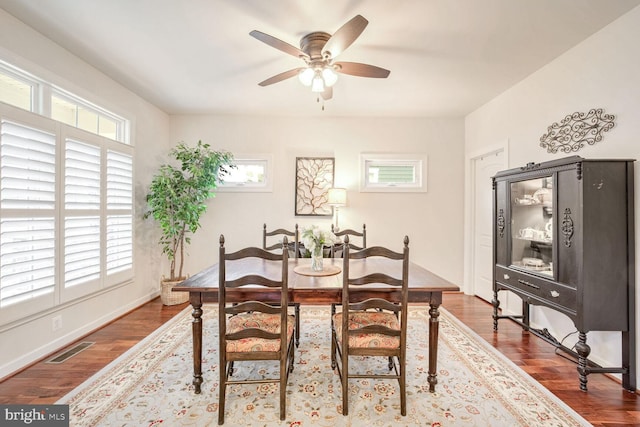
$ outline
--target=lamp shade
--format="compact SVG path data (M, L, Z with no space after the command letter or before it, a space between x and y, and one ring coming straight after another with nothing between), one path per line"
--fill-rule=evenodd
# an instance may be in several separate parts
M327 203L332 206L346 206L347 197L346 188L331 188L328 190Z

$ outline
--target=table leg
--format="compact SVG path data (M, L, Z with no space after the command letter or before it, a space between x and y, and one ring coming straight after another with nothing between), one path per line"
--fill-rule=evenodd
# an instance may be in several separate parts
M429 312L430 316L429 323L429 361L428 374L429 392L435 392L435 386L437 383L437 359L438 345L439 323L439 312L438 308L440 303L431 302Z
M195 387L195 394L201 394L201 385L203 381L201 364L202 360L202 316L203 312L201 299L192 298L191 302L193 309L192 315L193 317L192 325L193 347L193 367L194 371L193 376L193 384Z

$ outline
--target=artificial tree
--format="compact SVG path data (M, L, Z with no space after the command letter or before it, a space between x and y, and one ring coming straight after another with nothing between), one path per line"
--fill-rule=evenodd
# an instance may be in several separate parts
M199 141L195 147L191 147L182 142L170 151L170 155L180 163L177 167L171 164L163 164L152 180L147 198L148 210L144 215L145 218L152 217L159 223L162 233L159 242L162 248L162 252L170 262L170 281L178 281L184 279L183 272L185 244L190 244L190 236L200 228L200 217L207 209L206 201L214 195L214 191L223 176L228 173L228 168L233 167L233 155L229 152L211 150L210 145Z

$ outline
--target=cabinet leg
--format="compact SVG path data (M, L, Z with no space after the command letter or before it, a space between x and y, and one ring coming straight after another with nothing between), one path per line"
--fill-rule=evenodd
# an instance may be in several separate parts
M580 388L583 391L587 391L587 376L590 372L588 365L587 359L591 351L590 346L586 342L586 333L582 332L579 332L578 342L576 343L575 348L578 355L578 365L577 369L579 374Z
M493 295L492 306L493 304L493 327L494 331L498 331L498 310L500 305L500 301L498 299L498 292L494 290Z

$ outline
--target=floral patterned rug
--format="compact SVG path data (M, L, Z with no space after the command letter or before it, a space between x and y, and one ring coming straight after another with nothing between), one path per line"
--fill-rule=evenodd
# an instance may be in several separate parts
M279 421L278 384L228 385L225 424L231 426L505 426L589 426L586 421L446 311L441 308L438 367L438 382L435 393L429 393L427 380L428 352L428 313L425 307L412 308L409 313L407 387L407 416L400 416L397 380L350 379L349 416L341 416L341 388L338 376L330 368L330 315L328 307L302 307L301 343L296 352L295 368L289 378L286 421ZM70 405L71 426L212 426L217 424L218 395L217 306L208 304L204 309L202 394L194 395L192 383L192 348L190 307L185 310L57 403ZM261 364L236 363L239 375L261 375L278 367L266 362ZM384 369L386 361L358 359L351 364L367 369Z

